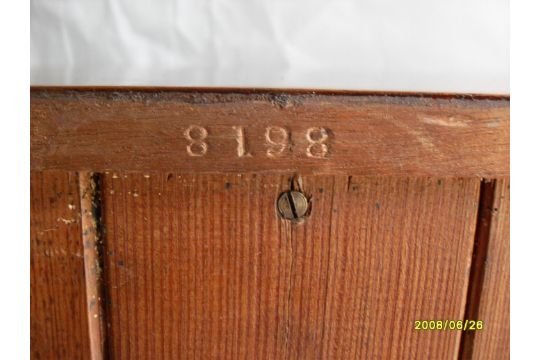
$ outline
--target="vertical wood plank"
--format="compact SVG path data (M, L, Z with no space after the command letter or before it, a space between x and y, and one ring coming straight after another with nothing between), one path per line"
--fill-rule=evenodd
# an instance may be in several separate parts
M510 353L510 218L510 190L509 179L501 179L496 181L493 205L491 209L492 213L488 247L486 257L483 284L478 313L478 319L484 322L483 330L474 333L474 341L471 359L510 359Z
M297 261L307 266L296 268L297 280L294 301L298 303L295 324L298 336L293 336L298 352L291 358L358 359L390 359L409 358L456 359L459 349L460 331L414 331L414 320L461 319L463 315L468 278L468 270L474 235L479 186L479 180L451 179L334 177L330 185L327 178L308 177L303 180L306 192L312 196L313 212L304 227L297 227L298 247L305 246L305 251L297 253ZM322 248L311 233L322 232L325 244ZM324 293L313 293L320 285L317 277L323 278ZM333 198L329 204L325 198L327 190L333 193ZM314 257L324 264L321 274L317 264ZM318 336L312 336L308 331L319 330ZM324 306L317 307L315 302L323 300Z
M109 284L110 304L108 312L110 318L111 354L115 359L146 358L190 359L199 358L284 358L286 353L287 329L284 319L288 304L291 265L289 224L279 221L275 213L275 202L284 181L281 176L225 175L128 174L113 173L105 175L103 197L105 230L107 237L106 268Z
M31 222L30 226L31 242L30 284L31 288L31 353L33 359L89 359L89 348L85 292L83 253L81 238L80 208L77 176L74 172L46 171L44 172L31 172Z
M280 219L275 208L278 195L289 187L289 178L280 176L244 174L224 175L180 175L169 173L109 173L104 176L103 202L107 249L105 267L109 284L110 352L115 359L141 358L308 359L316 358L367 359L423 358L454 359L458 353L461 333L452 331L415 331L413 320L462 319L465 304L479 193L479 179L373 178L338 176L309 176L301 178L304 192L312 198L311 216L299 225Z

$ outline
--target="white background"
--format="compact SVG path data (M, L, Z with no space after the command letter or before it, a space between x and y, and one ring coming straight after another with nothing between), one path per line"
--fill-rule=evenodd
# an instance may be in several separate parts
M509 93L509 0L275 0L271 1L247 0L31 0L31 84L74 85L138 85L280 87L447 92Z
M0 38L5 54L0 59L0 74L3 82L0 88L0 138L3 174L0 185L3 190L0 217L2 226L2 250L0 254L0 279L3 290L0 305L4 310L0 327L0 355L7 359L23 359L29 357L30 332L29 283L29 219L30 215L29 180L29 113L30 55L28 43L30 36L30 3L22 1L0 3ZM512 53L511 64L511 174L512 178L511 205L511 347L512 359L540 359L540 349L538 345L540 317L539 263L540 245L539 219L540 187L536 185L540 175L538 163L540 124L538 120L538 85L540 81L540 50L538 45L540 2L533 1L512 1L511 6L512 29L511 34ZM32 76L36 76L38 70L34 59ZM36 59L35 48L31 54Z

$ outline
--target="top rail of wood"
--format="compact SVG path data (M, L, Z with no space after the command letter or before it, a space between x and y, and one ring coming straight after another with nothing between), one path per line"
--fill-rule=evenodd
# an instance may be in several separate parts
M54 169L99 171L116 170L195 172L285 172L367 175L439 176L448 177L500 177L509 175L509 98L505 96L409 93L378 93L324 90L320 91L267 89L206 89L194 88L32 87L31 92L31 169L36 170Z

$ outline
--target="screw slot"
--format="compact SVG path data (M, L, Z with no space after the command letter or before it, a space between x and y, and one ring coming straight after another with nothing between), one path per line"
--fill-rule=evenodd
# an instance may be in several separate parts
M302 220L308 211L309 203L305 195L298 191L291 190L283 193L279 196L277 204L278 210L282 217L288 220L294 221L298 221Z

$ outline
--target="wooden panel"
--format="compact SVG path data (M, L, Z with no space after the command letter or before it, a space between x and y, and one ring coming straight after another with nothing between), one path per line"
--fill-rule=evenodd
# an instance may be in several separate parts
M153 175L138 175L108 174L104 180L104 221L107 237L106 269L109 280L111 353L115 359L143 358L193 359L200 358L279 358L285 355L286 327L282 317L286 314L289 293L290 255L287 239L288 227L275 216L274 204L283 180L278 176L257 177L232 175L228 176L178 176L173 174Z
M475 333L472 354L472 359L510 359L510 353L510 231L509 213L510 209L510 192L508 179L496 180L494 201L493 203L490 233L485 265L485 272L479 306L478 319L484 321L484 330Z
M77 176L74 172L31 172L31 222L30 227L31 239L31 277L30 281L31 291L31 351L33 359L89 359L89 348L83 256L81 237L80 212Z
M468 278L468 267L473 243L479 184L476 180L454 180L336 177L333 185L334 196L331 216L315 212L311 221L314 226L321 226L329 231L328 247L327 280L323 321L319 322L322 333L322 358L334 359L373 359L418 358L455 359L459 349L460 332L454 332L413 330L414 320L435 319L462 319ZM305 183L309 193L317 194L318 180L308 178ZM298 337L299 349L305 349L310 343L303 337ZM299 243L305 243L307 248L312 239L308 232ZM302 299L300 292L313 287L313 283L298 291L298 299ZM299 280L309 269L298 272ZM298 321L309 317L298 313Z
M407 175L494 177L509 175L509 98L429 95L344 93L339 94L303 92L253 91L249 93L240 90L138 89L64 89L34 88L31 93L31 165L33 169L102 170L157 170L189 172L227 172L268 171L286 173L297 171L304 173L358 175Z
M278 194L288 188L289 178L276 175L182 175L163 173L108 173L104 179L104 222L107 248L105 265L109 286L110 353L114 359L143 358L208 358L329 359L416 358L455 359L459 351L460 331L415 331L413 321L427 319L463 319L479 194L479 179L451 179L325 176L302 176L301 182L312 203L312 214L303 224L293 224L278 217L275 206Z

